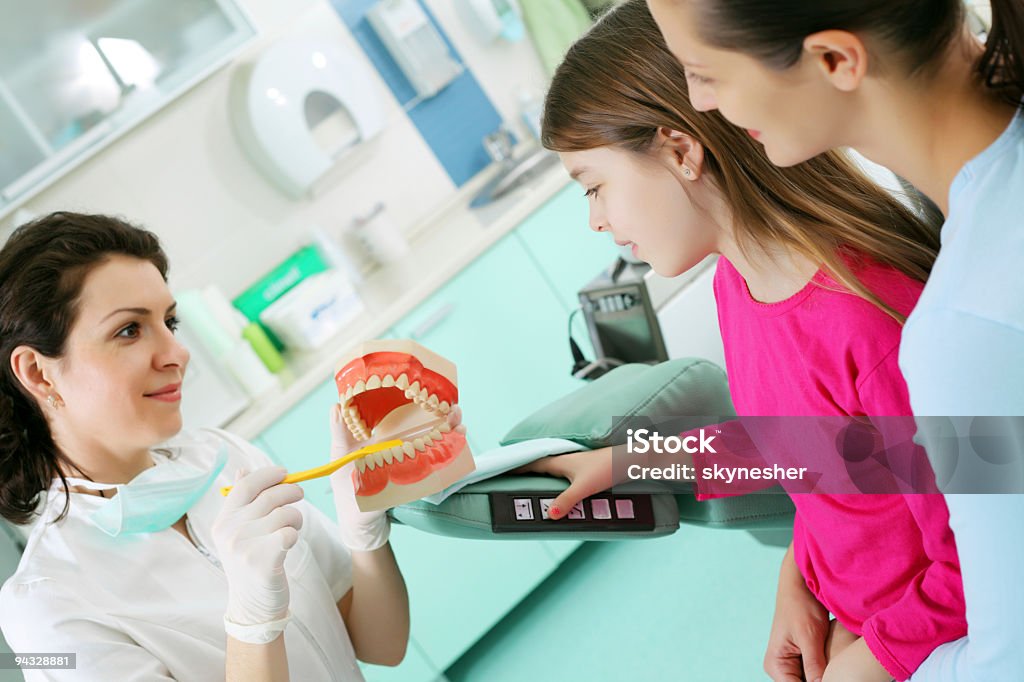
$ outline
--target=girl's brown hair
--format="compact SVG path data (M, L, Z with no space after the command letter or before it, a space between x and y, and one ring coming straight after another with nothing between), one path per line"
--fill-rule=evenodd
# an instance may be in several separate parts
M691 135L705 146L705 171L732 210L739 248L782 246L818 262L832 279L902 323L906 319L859 281L853 271L864 257L895 268L920 282L926 280L939 249L938 230L917 217L914 212L865 176L843 153L829 152L789 168L774 167L758 143L715 111L700 114L690 105L685 73L668 48L644 0L630 0L613 9L571 47L555 73L545 103L542 131L543 146L556 151L579 151L608 146L649 154L659 128L664 127Z

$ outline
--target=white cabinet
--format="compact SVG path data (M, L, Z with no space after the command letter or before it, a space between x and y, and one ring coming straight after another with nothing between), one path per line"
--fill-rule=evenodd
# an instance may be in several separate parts
M243 13L231 0L104 0L96 3L77 0L52 0L34 3L7 3L0 26L0 215L4 215L38 191L223 64L256 33Z

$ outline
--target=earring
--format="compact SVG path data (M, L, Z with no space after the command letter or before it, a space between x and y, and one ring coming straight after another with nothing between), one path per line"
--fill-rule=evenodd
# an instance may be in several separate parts
M64 406L64 401L57 396L52 394L48 396L47 401L51 408L56 409L60 407Z
M690 177L691 175L691 171L688 167L684 167L684 168L683 172L686 177Z

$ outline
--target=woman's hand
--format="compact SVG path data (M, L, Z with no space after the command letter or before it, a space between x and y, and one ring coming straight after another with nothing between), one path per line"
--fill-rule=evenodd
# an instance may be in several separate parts
M287 553L297 542L303 519L300 511L291 504L302 499L303 491L298 485L281 483L287 472L283 467L268 467L247 474L241 470L213 525L212 535L228 584L228 604L226 619L232 623L244 626L256 626L278 621L286 616L289 603L289 593L284 561Z
M330 478L341 535L343 543L352 551L373 551L388 543L390 531L390 522L384 510L368 512L364 512L359 509L356 499L353 480L354 461L332 474ZM340 403L331 407L330 424L332 438L331 453L332 461L348 454L368 444L355 440L342 421ZM461 408L455 404L448 416L448 422L451 427L465 434L465 427L461 425Z
M826 638L829 633L829 617L827 609L818 601L806 586L793 558L792 544L784 557L780 573L775 612L764 660L764 669L774 682L817 682L822 679L826 665Z
M555 498L549 510L549 516L553 519L562 518L578 503L585 498L611 488L613 484L612 459L612 447L608 447L597 450L572 453L545 457L516 469L512 473L539 473L564 478L570 481L569 487Z

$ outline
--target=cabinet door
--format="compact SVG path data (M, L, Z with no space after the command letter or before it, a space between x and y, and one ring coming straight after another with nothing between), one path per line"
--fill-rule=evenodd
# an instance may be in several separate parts
M485 541L440 537L398 525L392 527L392 544L406 581L410 599L412 636L421 647L432 664L442 670L448 667L495 625L554 570L557 564L542 543L523 541Z
M419 644L413 638L409 642L404 659L401 664L395 667L380 666L361 663L359 664L366 682L436 682L442 675L442 671L438 669L428 660Z
M582 190L574 183L561 191L525 220L515 232L567 311L575 310L579 305L577 292L612 264L618 255L618 250L610 235L594 233L589 227L589 209Z
M500 438L521 419L583 383L569 376L572 363L566 335L567 315L518 239L506 237L433 295L395 327L396 335L413 339L446 357L457 365L460 397L471 446L476 453L497 447Z
M276 462L293 472L320 466L330 461L330 445L329 408L337 399L337 391L332 377L320 385L252 442L260 446ZM329 480L325 477L301 483L307 499L331 518L336 518Z
M587 201L582 195L582 190L574 183L557 194L520 225L515 232L565 310L570 313L579 307L578 292L614 262L619 253L610 235L594 233L589 227ZM581 313L573 316L573 336L587 359L593 359L593 348Z

